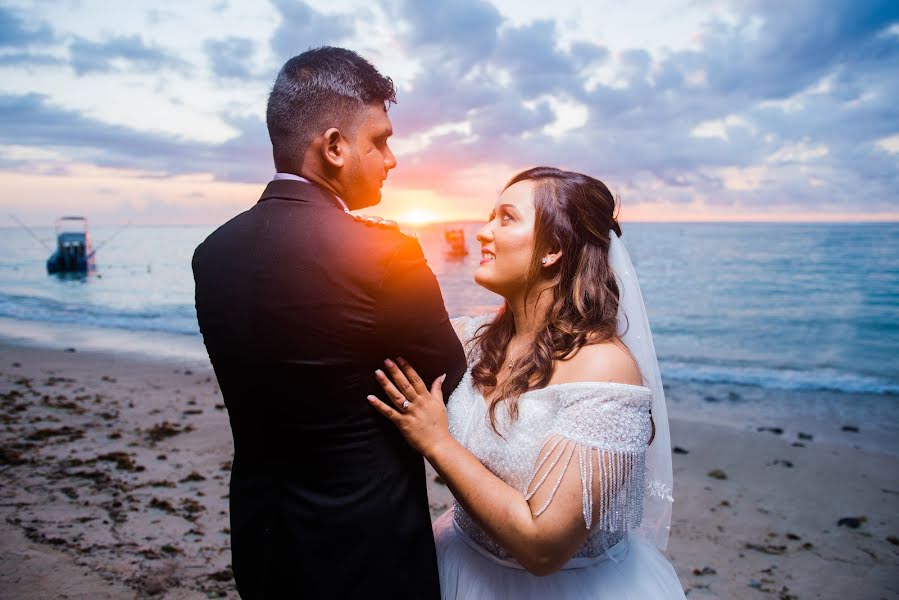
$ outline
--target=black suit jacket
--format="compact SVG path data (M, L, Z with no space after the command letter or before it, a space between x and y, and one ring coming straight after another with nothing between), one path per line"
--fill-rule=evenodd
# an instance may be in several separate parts
M229 414L235 447L230 494L233 571L242 598L349 598L354 597L439 598L439 588L422 458L405 443L392 424L367 404L366 395L385 396L372 375L386 357L403 356L417 369L426 383L446 372L445 397L457 386L465 370L464 353L447 317L440 290L416 240L395 231L365 226L341 210L334 196L311 184L288 180L271 181L257 204L214 231L196 250L193 259L198 320Z

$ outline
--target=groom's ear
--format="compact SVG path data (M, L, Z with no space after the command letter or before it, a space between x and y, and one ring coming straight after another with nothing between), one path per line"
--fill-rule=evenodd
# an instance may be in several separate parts
M338 129L333 127L326 130L322 137L322 144L321 148L322 158L325 163L331 167L340 168L344 166L346 155L345 140Z

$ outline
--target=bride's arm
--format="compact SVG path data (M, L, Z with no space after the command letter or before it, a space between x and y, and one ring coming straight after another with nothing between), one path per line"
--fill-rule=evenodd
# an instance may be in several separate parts
M616 454L583 447L561 435L550 438L539 455L527 497L495 475L449 434L438 379L430 393L409 364L403 364L402 372L388 360L386 368L402 393L381 373L378 377L398 411L375 399L371 404L394 422L409 442L426 457L470 516L527 570L538 575L550 574L560 569L585 542L594 524L608 521L608 512L620 486L631 480L635 466L633 462L618 460ZM410 402L406 409L401 408L405 399Z
M466 330L471 319L471 317L465 316L450 318L450 322L459 340L464 343L466 340Z
M551 504L541 515L535 517L535 512L545 503L552 491L551 486L545 486L527 501L521 493L488 470L476 457L450 436L439 438L421 451L445 482L455 498L471 517L527 570L536 575L548 575L560 569L585 542L591 531L584 526L581 484L577 469L567 469L562 475L562 479ZM558 478L556 473L551 473L553 483ZM560 471L563 467L556 465L555 471Z
M496 311L491 311L475 316L457 316L449 320L462 344L466 347L471 341L481 330L484 326L493 321L496 317Z

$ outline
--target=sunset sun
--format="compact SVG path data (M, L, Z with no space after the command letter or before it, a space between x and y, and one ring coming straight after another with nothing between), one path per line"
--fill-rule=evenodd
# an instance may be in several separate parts
M431 211L426 209L418 208L410 211L397 217L397 221L412 225L422 225L434 222L438 220L437 215Z

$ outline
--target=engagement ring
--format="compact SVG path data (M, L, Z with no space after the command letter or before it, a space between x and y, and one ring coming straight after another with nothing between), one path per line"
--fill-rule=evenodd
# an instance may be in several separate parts
M409 407L410 403L408 399L406 401L405 399L402 405L402 409L405 410Z

